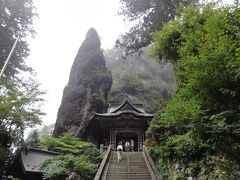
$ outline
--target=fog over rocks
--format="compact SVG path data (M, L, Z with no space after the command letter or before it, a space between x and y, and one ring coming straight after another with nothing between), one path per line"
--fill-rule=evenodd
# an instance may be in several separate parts
M148 52L149 48L142 49L143 53L141 56L134 55L126 57L126 59L122 57L123 53L124 53L122 49L118 48L112 48L114 49L106 50L104 53L107 65L107 68L111 71L113 78L113 84L111 89L109 93L109 98L108 98L110 105L112 101L112 103L121 102L126 96L134 103L144 103L145 109L149 112L155 112L175 93L177 86L172 64L163 64L161 65L152 58L148 56Z

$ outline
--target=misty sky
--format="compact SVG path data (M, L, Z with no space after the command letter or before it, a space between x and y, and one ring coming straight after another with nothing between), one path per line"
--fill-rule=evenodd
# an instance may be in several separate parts
M119 35L127 30L126 25L122 20L122 17L117 16L117 13L119 5L119 0L33 0L39 14L39 18L36 19L34 25L37 32L35 39L31 40L30 43L31 53L28 59L28 65L36 69L38 81L42 84L41 88L48 91L44 98L46 101L42 109L47 115L42 118L44 124L51 124L56 121L57 113L61 100L63 90L68 81L71 66L78 50L85 37L87 30L92 27L96 29L101 39L102 47L103 49L111 48ZM233 0L226 0L223 2L233 2Z

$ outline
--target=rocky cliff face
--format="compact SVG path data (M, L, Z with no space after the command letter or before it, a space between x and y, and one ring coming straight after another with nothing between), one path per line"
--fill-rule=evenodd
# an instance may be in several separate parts
M106 112L107 106L107 100L106 102L108 91L110 90L112 83L112 78L111 73L107 70L105 61L102 53L100 47L101 44L97 31L91 28L88 32L85 39L80 48L74 61L71 69L69 81L63 92L62 102L59 109L54 131L52 135L56 137L67 131L73 132L76 136L83 139L87 139L87 134L90 122L95 112L101 113Z

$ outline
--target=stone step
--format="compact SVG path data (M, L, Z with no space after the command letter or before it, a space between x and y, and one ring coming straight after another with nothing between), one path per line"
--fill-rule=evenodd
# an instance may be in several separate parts
M139 179L144 180L151 179L150 175L132 175L128 176L126 173L126 175L116 174L109 174L111 175L107 175L107 179L113 180L120 179L130 179L130 180L134 179L138 180Z
M108 174L119 174L123 173L121 174L128 173L128 170L124 170L118 171L114 170L110 170L109 169ZM150 173L146 170L143 170L139 171L130 171L131 174L148 174Z
M114 177L128 177L128 174L129 173L123 173L119 174L121 173L115 173L117 174L114 173L112 174L107 174L107 177L111 177L109 176ZM129 176L132 177L136 177L140 178L145 177L143 178L148 178L151 176L148 174L130 174Z
M132 176L150 176L150 175L147 171L147 173L142 172L136 173L137 172L133 173L135 172L130 172L129 174ZM123 172L109 172L108 175L118 175L121 176L119 175L123 176L128 175L128 173L127 171Z
M129 178L127 177L113 177L115 178L111 177L107 177L106 180L129 180ZM153 180L150 178L146 178L143 180ZM138 178L133 179L132 177L131 180L138 180Z
M129 152L129 159L130 175L128 172L128 160L127 155L124 151L123 155L123 159L119 162L117 160L117 156L116 152L113 152L111 157L109 167L108 166L108 171L106 177L107 180L129 180L129 178L132 180L151 180L151 177L148 170L143 157L142 152Z

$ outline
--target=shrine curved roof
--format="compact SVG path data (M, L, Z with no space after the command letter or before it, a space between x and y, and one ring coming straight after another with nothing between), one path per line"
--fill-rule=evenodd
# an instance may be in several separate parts
M150 114L145 112L141 104L131 104L126 98L123 103L117 106L114 106L109 108L107 113L95 113L95 116L100 117L113 117L120 116L124 114L131 114L138 117L146 117L151 118L155 115L154 114Z

